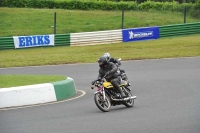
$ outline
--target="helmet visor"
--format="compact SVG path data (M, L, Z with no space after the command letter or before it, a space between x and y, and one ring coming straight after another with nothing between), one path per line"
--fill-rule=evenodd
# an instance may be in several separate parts
M105 63L101 62L99 62L99 67L104 67Z

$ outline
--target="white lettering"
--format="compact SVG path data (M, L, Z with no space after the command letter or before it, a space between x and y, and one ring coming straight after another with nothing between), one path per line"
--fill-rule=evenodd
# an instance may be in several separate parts
M142 32L138 32L134 33L131 31L129 31L129 39L139 38L144 37L153 36L153 31Z

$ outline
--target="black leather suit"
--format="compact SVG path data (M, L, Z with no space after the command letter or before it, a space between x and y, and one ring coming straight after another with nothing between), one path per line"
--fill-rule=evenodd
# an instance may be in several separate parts
M123 97L124 95L119 85L121 81L120 80L119 74L117 72L118 67L113 63L112 62L108 62L105 67L99 69L99 74L97 79L102 79L104 75L108 72L110 72L110 74L104 78L109 82L111 82L111 83L114 87L115 88L120 92Z

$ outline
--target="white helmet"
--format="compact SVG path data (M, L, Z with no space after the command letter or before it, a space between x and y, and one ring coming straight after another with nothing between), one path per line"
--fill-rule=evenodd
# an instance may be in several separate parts
M110 58L110 54L109 53L105 53L104 56L105 57L106 57L108 61Z

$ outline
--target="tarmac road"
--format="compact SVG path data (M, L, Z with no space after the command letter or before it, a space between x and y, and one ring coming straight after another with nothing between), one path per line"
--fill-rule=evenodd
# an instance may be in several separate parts
M161 59L151 60L126 61L122 62L121 68L125 70L132 86L132 93L137 96L134 107L132 108L127 108L123 105L112 107L110 112L106 113L100 111L96 106L93 99L93 93L96 91L90 89L90 85L91 81L97 78L98 68L98 63L68 65L50 66L34 67L12 68L0 69L0 74L47 74L64 75L75 79L76 89L85 91L87 93L82 97L69 101L48 105L16 109L6 110L0 110L0 133L104 133L168 133L200 133L200 57L195 57L193 58Z

